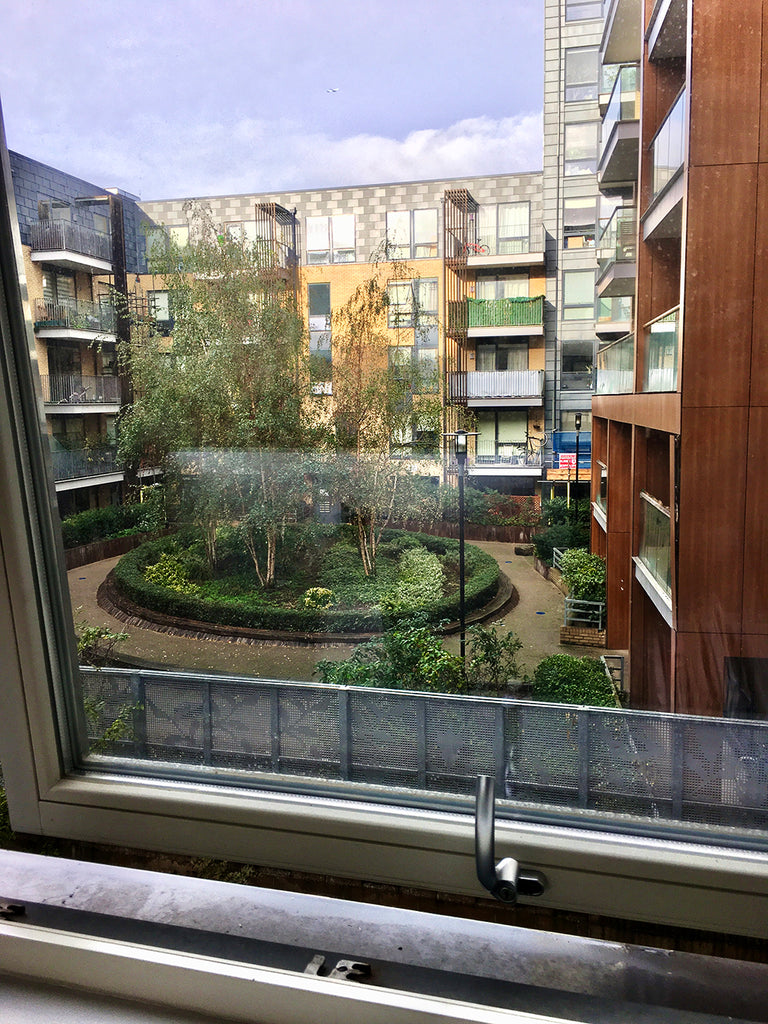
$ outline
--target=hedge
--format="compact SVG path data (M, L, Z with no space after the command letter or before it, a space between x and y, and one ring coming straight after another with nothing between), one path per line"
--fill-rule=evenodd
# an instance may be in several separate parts
M61 522L64 547L70 548L100 540L109 539L130 532L141 532L142 528L141 523L147 510L140 504L128 504L124 505L111 505L103 508L89 509L66 518Z
M231 626L301 632L379 632L382 627L410 617L411 613L383 614L379 611L330 610L283 607L252 603L247 599L223 602L170 590L144 579L144 569L158 560L162 554L172 552L177 544L177 536L146 542L122 557L113 570L113 581L119 592L138 606L176 617ZM500 571L494 558L472 545L467 545L465 555L466 568L470 574L465 583L465 610L470 611L488 603L497 594ZM457 594L417 609L432 623L459 617L459 599ZM458 541L419 534L410 534L429 550L441 555L458 550ZM386 531L383 540L391 540L403 535L401 531Z

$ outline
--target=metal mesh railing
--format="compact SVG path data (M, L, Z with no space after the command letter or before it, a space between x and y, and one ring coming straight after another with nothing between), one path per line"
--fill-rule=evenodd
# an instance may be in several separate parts
M572 811L583 824L617 814L634 827L657 828L697 836L727 829L738 841L754 841L768 829L768 723L495 699L137 670L83 669L82 680L90 716L92 751L124 758L136 771L137 762L216 768L216 781L250 782L263 786L290 778L348 784L364 784L367 799L379 787L379 798L390 802L444 805L447 799L471 796L478 773L493 776L507 816Z

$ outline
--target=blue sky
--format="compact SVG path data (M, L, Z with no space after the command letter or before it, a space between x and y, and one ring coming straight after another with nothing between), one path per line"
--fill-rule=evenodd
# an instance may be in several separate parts
M123 0L0 0L5 58L0 73L0 85L9 147L107 187L115 184L146 199L286 189L540 169L543 49L543 8L536 0L199 0L157 0L152 4Z

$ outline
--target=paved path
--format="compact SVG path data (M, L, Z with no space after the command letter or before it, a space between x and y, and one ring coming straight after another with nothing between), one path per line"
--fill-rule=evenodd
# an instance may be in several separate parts
M202 640L176 636L131 626L129 640L119 646L119 652L133 661L160 667L281 679L312 679L315 663L321 659L338 660L347 657L354 648L350 645L292 645L269 642L245 644L224 640ZM560 651L575 654L589 653L595 656L601 652L559 645L559 632L563 611L563 597L560 590L534 570L532 556L515 556L513 543L477 542L479 546L495 557L518 591L519 604L503 618L504 625L518 633L525 643L520 653L520 660L529 673L546 654ZM119 558L112 558L70 570L68 576L75 619L93 625L106 625L118 633L126 627L96 604L96 590ZM448 649L459 652L459 637L455 635L445 639Z

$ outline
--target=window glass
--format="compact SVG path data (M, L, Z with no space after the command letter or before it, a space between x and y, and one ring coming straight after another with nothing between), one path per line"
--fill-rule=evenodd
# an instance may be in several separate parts
M331 218L331 223L333 242L333 263L355 262L355 218L353 214L346 215L336 215Z
M306 238L307 258L308 264L321 264L330 262L330 225L328 216L306 217Z
M596 206L594 197L584 198L564 198L563 224L564 248L579 248L595 246L595 226Z
M406 211L388 211L386 216L387 230L387 240L390 247L390 252L393 258L410 258L410 213Z
M602 0L566 0L566 8L565 13L567 22L600 18L603 13L603 5Z
M437 238L438 228L437 209L422 209L409 211L388 211L386 217L388 246L391 258L404 259L412 259L433 257L437 256Z
M598 90L598 47L580 47L565 50L565 102L573 102L597 99Z
M424 258L437 256L437 233L438 229L437 210L413 210L413 258Z
M566 176L573 176L592 173L596 172L599 129L599 123L578 123L565 125L565 141L564 172Z
M577 319L588 320L594 318L594 300L595 272L587 270L572 270L563 272L563 313L564 319Z

